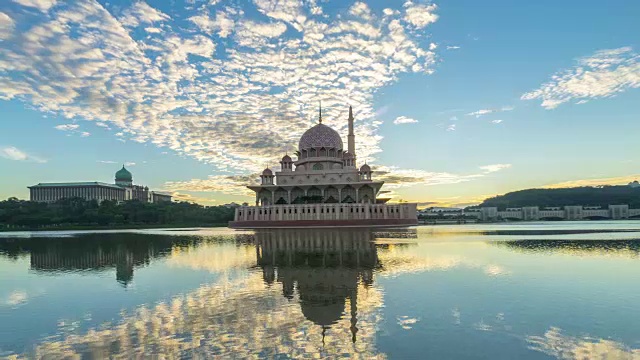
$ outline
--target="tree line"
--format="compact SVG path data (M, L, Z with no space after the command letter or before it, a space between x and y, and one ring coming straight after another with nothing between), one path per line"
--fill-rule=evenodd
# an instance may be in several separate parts
M87 200L80 198L68 198L59 200L53 203L46 203L20 200L16 198L10 198L5 201L0 201L0 229L65 227L82 226L148 226L152 225L185 226L205 226L224 225L234 217L234 209L223 206L206 206L185 202L171 202L145 203L135 200L118 203L114 201L104 201L100 203L94 200Z
M497 207L500 211L506 208L532 206L547 207L569 206L573 205L592 206L600 206L604 208L612 204L627 204L632 208L640 208L640 188L627 186L601 186L597 187L583 187L548 189L530 189L517 191L494 197L485 200L479 207Z

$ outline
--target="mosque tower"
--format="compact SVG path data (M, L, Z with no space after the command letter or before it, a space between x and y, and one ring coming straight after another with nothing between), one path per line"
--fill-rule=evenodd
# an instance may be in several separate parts
M354 119L351 106L349 106L348 128L348 152L352 154L353 155L354 167L355 165L356 156L355 149L355 145L354 124Z

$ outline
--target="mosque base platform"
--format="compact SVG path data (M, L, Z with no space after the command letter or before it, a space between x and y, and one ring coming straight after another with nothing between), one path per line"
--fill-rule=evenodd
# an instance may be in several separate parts
M229 222L229 227L236 229L260 229L283 228L324 228L347 227L405 227L418 225L417 219L354 219L352 220L291 220L275 221L265 220L233 221Z

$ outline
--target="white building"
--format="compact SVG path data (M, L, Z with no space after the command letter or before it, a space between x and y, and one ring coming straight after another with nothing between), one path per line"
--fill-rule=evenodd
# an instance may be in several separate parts
M142 202L154 203L164 201L171 201L171 195L159 192L150 191L148 187L133 184L132 174L124 167L115 173L115 184L110 184L98 182L45 183L41 183L29 187L31 201L44 202L52 203L65 198L81 198L85 200L95 200L99 203L106 200L120 202L130 200L138 200Z
M255 206L237 208L235 219L229 226L236 227L332 226L341 225L349 226L412 225L417 223L416 204L403 204L389 205L385 204L388 199L378 198L384 182L373 180L373 170L366 163L358 168L355 147L354 119L352 110L349 106L347 145L346 150L339 132L322 123L322 113L320 108L319 122L303 134L299 141L296 161L287 154L281 159L281 170L274 173L269 167L262 172L260 185L248 186L255 194Z

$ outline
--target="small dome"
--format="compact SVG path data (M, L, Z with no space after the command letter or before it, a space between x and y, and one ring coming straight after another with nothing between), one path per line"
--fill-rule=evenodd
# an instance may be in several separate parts
M299 151L314 148L321 148L323 147L329 149L334 148L338 150L343 150L343 145L342 140L337 131L325 125L320 123L307 130L302 136L299 142Z
M361 172L371 172L371 169L369 165L365 164L361 166L360 171Z
M124 165L123 165L122 169L116 172L115 176L115 180L118 181L132 181L132 174L126 169Z
M282 162L292 162L292 158L290 156L286 155L282 158Z
M273 174L272 170L268 168L266 168L262 173L263 176L272 176Z

